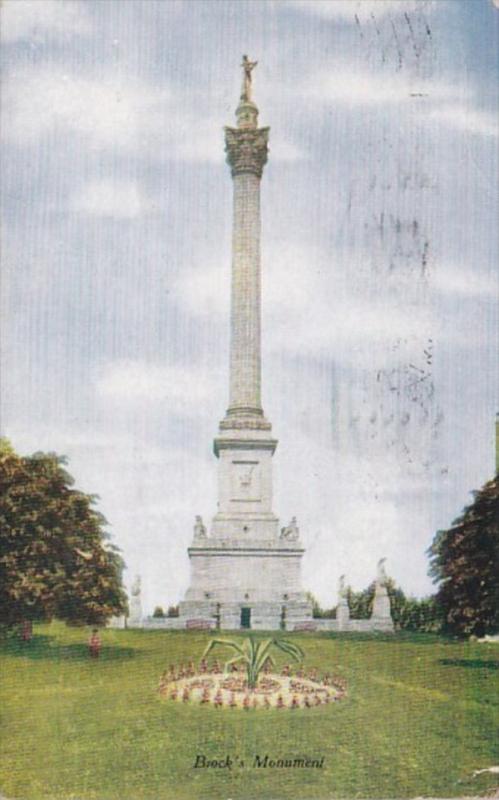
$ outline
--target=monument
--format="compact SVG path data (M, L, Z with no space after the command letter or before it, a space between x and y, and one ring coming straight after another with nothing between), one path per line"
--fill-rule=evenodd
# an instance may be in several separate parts
M240 101L236 111L237 127L225 127L225 147L233 181L233 212L229 390L229 404L214 441L214 452L218 460L218 507L208 531L201 517L195 516L192 543L188 549L191 571L190 585L175 617L158 619L142 616L140 578L136 579L131 591L129 626L172 629L205 628L274 630L278 629L347 632L393 631L383 558L379 561L372 615L369 619L351 619L344 574L340 577L336 618L313 618L312 606L301 586L301 562L304 552L296 517L282 527L273 511L272 494L272 459L277 443L263 411L261 399L261 346L260 183L268 153L269 127L258 128L258 109L252 98L252 73L257 64L243 55L243 82Z
M237 127L225 127L225 147L233 181L233 208L230 370L229 405L214 442L214 451L218 461L218 508L208 533L200 517L196 517L193 540L188 552L191 568L191 582L184 601L180 603L180 618L192 623L214 620L221 629L279 629L312 620L312 608L301 587L300 569L303 550L296 518L282 529L272 509L272 458L277 445L263 411L261 399L261 346L260 183L268 151L269 127L258 128L258 109L252 98L252 72L257 63L243 56L243 82L240 100L236 113Z

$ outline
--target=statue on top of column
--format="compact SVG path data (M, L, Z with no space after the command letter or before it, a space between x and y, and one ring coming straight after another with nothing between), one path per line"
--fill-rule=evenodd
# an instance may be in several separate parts
M256 66L258 62L256 61L252 62L249 60L247 55L243 55L242 66L244 72L243 77L241 100L248 102L251 102L252 76L252 71Z

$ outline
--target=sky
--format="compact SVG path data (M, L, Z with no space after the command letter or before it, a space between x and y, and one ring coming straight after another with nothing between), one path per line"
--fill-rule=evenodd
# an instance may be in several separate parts
M304 543L303 584L326 607L334 606L339 575L359 591L373 580L379 557L404 592L421 597L433 591L426 552L437 529L447 527L494 471L494 420L498 409L497 314L498 9L492 0L160 0L5 0L2 9L3 79L2 128L2 274L1 428L21 455L50 450L65 455L78 489L97 494L114 543L123 550L126 586L140 573L145 612L179 602L190 582L187 552L196 513L208 523L216 510L217 464L211 445L227 406L232 185L224 160L223 125L235 125L243 52L259 62L252 76L261 125L270 125L270 154L262 179L263 403L279 444L274 458L275 510L284 525L296 514Z

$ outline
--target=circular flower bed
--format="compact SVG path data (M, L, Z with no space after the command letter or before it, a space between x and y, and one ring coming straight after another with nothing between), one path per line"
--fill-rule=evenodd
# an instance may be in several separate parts
M302 668L292 675L290 667L285 666L280 674L266 672L259 677L255 688L249 689L245 673L235 670L228 674L222 674L217 662L209 670L206 664L202 662L198 671L191 663L186 668L182 665L178 668L173 666L161 676L158 690L161 698L172 701L219 707L250 709L289 708L312 708L340 700L346 695L346 683L340 678L326 674L320 677L317 670L309 670L307 674Z

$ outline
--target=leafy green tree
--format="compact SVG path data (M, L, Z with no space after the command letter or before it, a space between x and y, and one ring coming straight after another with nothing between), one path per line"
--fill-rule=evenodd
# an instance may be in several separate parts
M313 618L327 618L331 619L336 617L336 607L328 609L324 609L320 606L319 602L315 596L312 592L308 591L306 594L307 601L311 603L312 607L312 614Z
M164 618L165 614L162 606L156 606L153 612L153 618Z
M354 592L349 585L346 591L346 597L349 608L350 617L354 619L366 619L370 617L372 612L375 584L373 582L370 586L363 590L358 592Z
M418 599L410 597L405 599L404 603L400 609L398 624L401 629L425 632L437 632L441 630L442 623L441 616L441 612L434 595L426 598Z
M0 623L9 626L27 620L48 620L55 617L73 624L102 625L111 615L125 612L126 599L121 580L124 565L116 547L110 544L104 529L106 521L94 507L96 498L71 488L74 481L64 469L65 459L54 454L37 453L29 457L18 456L4 439L0 444Z
M439 585L436 600L441 609L446 630L458 635L479 635L497 633L499 629L499 475L474 494L474 500L452 524L451 529L438 531L429 550L430 562L430 574Z

